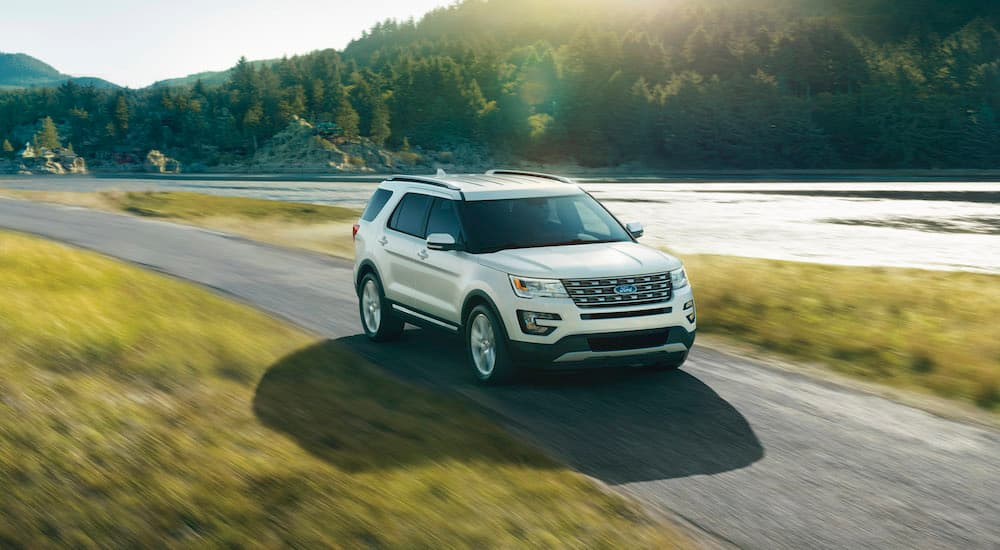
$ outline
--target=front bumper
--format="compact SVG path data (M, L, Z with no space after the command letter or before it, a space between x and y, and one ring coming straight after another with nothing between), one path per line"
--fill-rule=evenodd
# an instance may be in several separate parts
M509 339L509 347L512 359L517 363L538 368L555 369L676 362L684 358L693 345L696 331L696 319L690 321L688 317L696 312L693 308L685 310L683 305L694 300L689 286L677 291L670 301L661 304L613 308L579 308L569 299L517 299L516 303L508 305L502 315ZM517 310L533 311L558 314L561 320L538 322L556 328L551 334L543 336L525 334L517 320ZM654 314L639 314L653 309L661 310Z
M646 365L661 362L674 362L683 360L693 345L696 333L683 327L665 327L635 331L568 335L553 344L541 344L510 340L509 351L514 362L520 365L550 370L616 366ZM650 340L656 342L653 346L622 349L606 349L602 346L595 350L592 346L594 342L621 340L625 341L629 339Z

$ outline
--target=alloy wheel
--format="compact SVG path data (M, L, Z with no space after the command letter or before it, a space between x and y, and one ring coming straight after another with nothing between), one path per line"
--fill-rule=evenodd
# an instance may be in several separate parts
M487 316L481 313L474 318L470 332L470 350L475 367L482 378L489 378L492 374L496 361L496 340L494 327Z
M377 333L380 327L381 319L381 302L377 286L373 280L369 279L364 286L362 296L362 308L365 325L369 332L373 333Z

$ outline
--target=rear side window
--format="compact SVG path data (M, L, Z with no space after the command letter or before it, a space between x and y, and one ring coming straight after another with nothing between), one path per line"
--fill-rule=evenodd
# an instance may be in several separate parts
M421 238L425 237L425 227L430 207L434 199L428 195L416 194L411 193L404 196L391 217L388 228Z
M451 235L457 243L462 241L459 221L455 202L451 200L438 198L434 202L429 217L426 232L427 235L441 233Z
M361 216L361 219L369 222L375 219L392 196L392 191L380 188L376 190L370 199L364 211Z

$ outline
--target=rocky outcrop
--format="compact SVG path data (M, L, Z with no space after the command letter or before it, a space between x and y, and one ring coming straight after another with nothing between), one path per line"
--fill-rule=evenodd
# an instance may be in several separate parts
M31 175L35 174L46 175L81 174L87 174L87 166L85 160L68 149L59 147L53 150L45 149L38 151L28 147L19 157L12 160L0 160L0 173Z
M376 147L365 148L360 141L356 143L334 137L315 128L305 120L295 119L281 132L277 134L260 147L252 159L251 164L255 170L269 172L301 171L306 172L369 172L392 165L392 160L388 154L380 154Z
M145 171L153 173L170 174L174 174L181 173L181 163L175 159L168 157L157 150L152 150L147 154L144 166Z
M439 167L448 169L489 164L477 161L477 157L487 157L479 151L467 151L459 149L444 152L424 151L417 149L410 151L391 151L364 138L345 138L334 124L325 123L315 127L307 121L296 118L286 128L262 145L249 163L249 168L259 173L377 173L432 170Z

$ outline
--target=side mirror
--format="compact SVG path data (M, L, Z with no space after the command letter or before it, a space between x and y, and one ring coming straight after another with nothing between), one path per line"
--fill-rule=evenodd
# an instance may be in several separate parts
M637 239L643 236L644 232L644 228L641 222L630 222L626 224L626 229L632 237Z
M426 247L431 250L439 250L444 251L455 250L459 250L461 247L457 244L455 239L452 235L443 233L435 233L427 236L426 241Z

